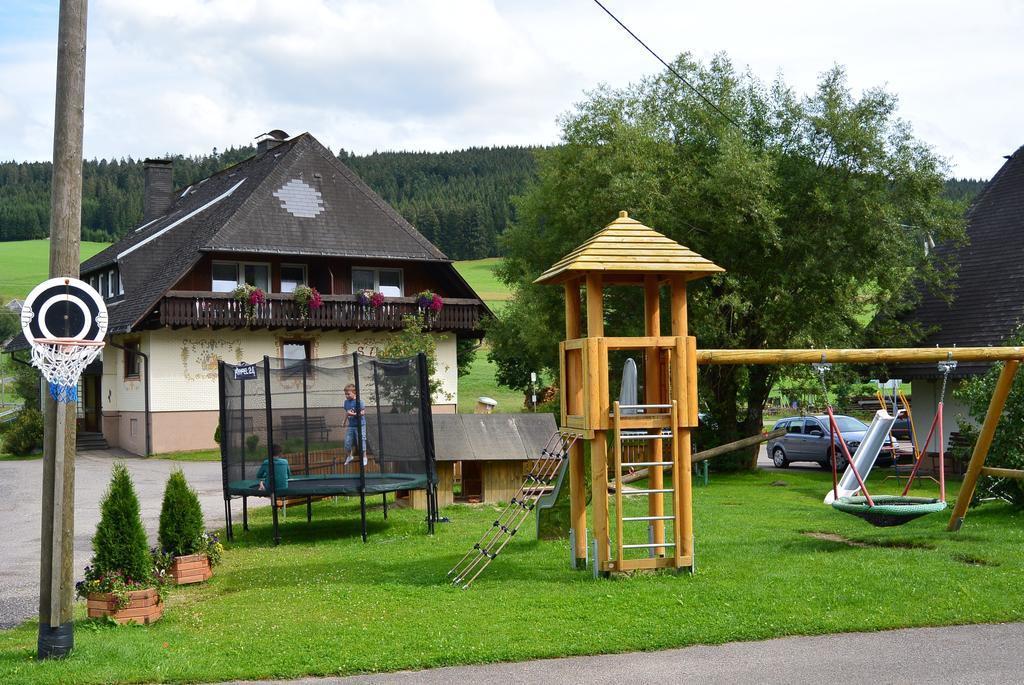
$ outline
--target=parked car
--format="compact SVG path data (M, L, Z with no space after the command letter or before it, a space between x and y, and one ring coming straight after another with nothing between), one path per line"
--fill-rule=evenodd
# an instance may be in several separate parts
M892 437L897 440L910 442L912 438L910 422L908 418L904 415L901 415L894 424L890 433Z
M776 467L783 468L794 462L814 462L826 469L831 469L831 459L829 422L827 415L784 418L777 422L772 430L784 429L788 432L784 436L770 440L767 446L767 452ZM835 415L836 422L852 456L868 431L868 426L856 418L844 415ZM887 436L876 462L876 466L891 466L893 462L893 449L897 444ZM836 437L837 467L841 470L845 469L846 461Z

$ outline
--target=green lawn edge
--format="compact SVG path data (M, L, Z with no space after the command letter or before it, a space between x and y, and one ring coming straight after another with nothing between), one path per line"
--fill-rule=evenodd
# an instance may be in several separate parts
M653 650L702 644L909 627L1017 621L1024 618L1024 593L1019 592L1024 553L1024 513L997 503L972 510L959 534L945 532L946 515L928 516L899 528L876 529L821 504L831 476L821 471L797 470L712 477L711 486L694 488L697 574L647 574L594 581L589 572L569 570L567 541L536 542L531 521L468 592L447 586L444 574L493 522L497 508L488 505L448 507L442 512L453 520L426 537L421 512L393 507L384 524L379 500L370 500L370 539L365 545L358 537L358 500L315 503L313 524L307 524L301 506L283 519L281 546L270 545L267 509L250 511L252 531L243 534L240 525L215 578L205 585L171 589L165 618L154 626L113 628L85 622L76 625L76 651L68 660L39 663L32 659L36 636L33 623L0 633L0 682L75 683L182 681L188 682L355 674L581 655ZM871 485L880 493L896 488L879 474ZM918 490L931 495L932 484Z

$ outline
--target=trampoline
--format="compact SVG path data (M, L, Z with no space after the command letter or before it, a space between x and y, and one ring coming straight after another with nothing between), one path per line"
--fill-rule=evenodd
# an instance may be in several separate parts
M423 354L403 359L381 359L357 354L313 360L296 360L265 357L260 363L235 365L219 362L222 473L228 539L233 539L232 502L241 498L243 529L248 530L248 497L271 498L274 544L280 543L279 507L305 502L308 522L312 520L312 500L340 496L359 497L363 541L367 538L366 497L381 495L385 520L388 513L388 493L426 492L427 532L432 532L437 519L436 474L426 360Z

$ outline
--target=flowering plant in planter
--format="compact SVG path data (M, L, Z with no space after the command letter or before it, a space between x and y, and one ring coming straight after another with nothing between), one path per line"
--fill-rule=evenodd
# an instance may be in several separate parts
M439 312L442 308L444 304L441 296L429 290L425 290L418 293L416 302L420 309L432 312Z
M85 571L85 580L76 585L77 595L88 599L88 616L93 617L108 616L118 622L132 621L147 624L157 620L163 613L162 594L163 586L160 575L155 573L140 515L140 505L129 473L124 464L118 463L113 466L111 483L101 502L101 518L92 541L93 559Z
M366 307L380 308L383 304L385 299L383 294L379 292L367 289L358 292L357 301L361 306Z
M308 318L310 310L314 310L318 309L322 306L323 302L321 295L317 289L306 285L299 285L295 290L293 295L299 309L300 316L303 320Z
M247 323L252 324L255 319L256 311L256 306L264 304L266 301L265 293L258 287L248 284L241 284L233 292L233 296L236 301L240 303L245 318Z

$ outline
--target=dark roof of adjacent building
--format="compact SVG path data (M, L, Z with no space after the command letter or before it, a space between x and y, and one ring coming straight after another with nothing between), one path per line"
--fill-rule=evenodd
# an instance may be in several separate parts
M557 429L553 414L542 412L538 413L499 414L433 414L433 425L436 459L440 461L513 461L537 459L541 457L541 452Z
M83 278L117 264L126 297L108 304L110 333L130 331L156 304L162 296L207 253L232 252L428 261L449 264L449 259L311 135L305 132L182 190L177 190L166 214L132 229L120 240L80 265Z
M1024 145L1010 157L973 202L966 216L968 243L961 245L941 245L936 248L938 258L951 258L958 266L951 301L926 296L909 317L929 333L916 346L1001 346L1024 319L1024 174ZM935 367L930 365L904 365L899 368L899 375L909 378L938 375ZM960 364L956 375L963 376L981 372L988 367L982 363Z

